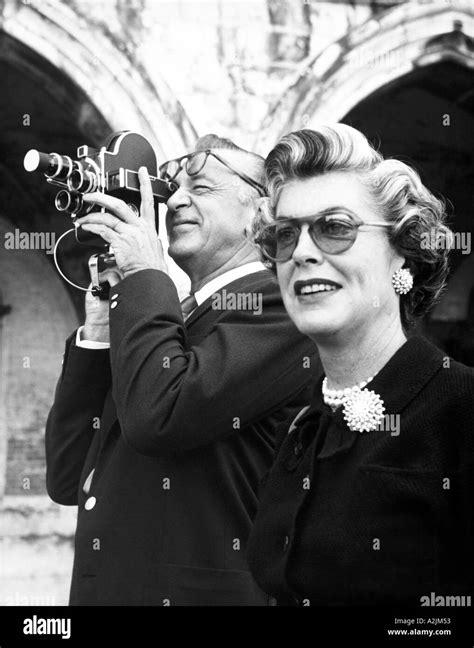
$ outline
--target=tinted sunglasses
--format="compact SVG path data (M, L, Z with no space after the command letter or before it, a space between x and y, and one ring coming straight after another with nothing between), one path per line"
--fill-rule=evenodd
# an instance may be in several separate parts
M390 228L391 224L384 222L371 222L367 223L351 215L339 212L320 215L316 216L310 223L308 229L311 239L318 247L322 251L329 254L339 254L351 248L357 237L359 230L363 227L377 227ZM261 233L256 241L260 246L265 257L272 261L280 263L290 260L298 243L301 232L301 221L296 219L279 219L268 225L264 226Z

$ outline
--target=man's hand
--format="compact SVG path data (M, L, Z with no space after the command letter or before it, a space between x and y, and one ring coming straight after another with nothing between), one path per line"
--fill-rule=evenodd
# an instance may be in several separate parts
M118 268L125 277L142 269L156 269L168 272L162 247L155 228L155 216L154 203L151 184L148 173L145 167L140 167L139 172L141 202L139 219L123 200L98 192L83 195L83 200L105 207L112 214L95 212L76 220L77 224L82 225L85 230L90 231L100 236L110 244Z
M109 332L109 300L102 300L97 297L93 296L91 292L87 292L85 301L86 319L81 335L83 340L109 343L110 339ZM92 289L92 282L88 288Z
M91 283L85 299L85 307L86 317L84 327L80 336L84 340L110 343L109 329L109 300L101 300L99 297L92 294L92 290L93 284ZM114 267L105 270L99 274L99 281L102 283L107 281L112 289L114 285L123 279L122 274L115 265Z

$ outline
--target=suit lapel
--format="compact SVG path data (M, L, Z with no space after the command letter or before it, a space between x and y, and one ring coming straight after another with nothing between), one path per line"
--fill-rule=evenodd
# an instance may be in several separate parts
M208 298L194 310L186 320L185 324L186 328L193 324L208 311L211 309L212 302L211 297Z
M211 309L213 295L219 294L223 295L223 291L231 292L232 291L238 292L241 283L242 284L241 289L248 289L249 280L250 281L263 273L267 275L269 274L269 270L263 269L265 270L259 270L243 276L236 279L216 290L200 305L192 312L185 322L186 328L193 324L208 311Z

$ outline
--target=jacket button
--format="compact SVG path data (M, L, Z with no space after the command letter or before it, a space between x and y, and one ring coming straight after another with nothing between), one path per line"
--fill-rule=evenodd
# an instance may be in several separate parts
M301 455L302 451L302 445L301 443L297 443L294 448L294 453L297 457Z
M112 303L111 301L110 308L113 309L118 305L118 302L114 301Z
M120 294L116 293L109 299L113 300L117 299L119 295Z
M283 545L283 549L285 552L288 548L290 540L290 537L287 535L286 534Z
M93 496L87 499L85 503L85 508L86 510L90 510L93 509L96 503L96 498Z

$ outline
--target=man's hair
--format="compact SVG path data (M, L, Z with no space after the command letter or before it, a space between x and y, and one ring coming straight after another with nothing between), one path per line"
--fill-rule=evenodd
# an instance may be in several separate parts
M209 149L223 149L242 154L242 166L238 166L237 168L248 175L259 184L264 185L265 176L264 167L265 161L263 157L240 147L228 138L220 137L214 134L206 134L198 139L193 150L198 151ZM253 199L254 195L250 190L249 194ZM251 190L251 185L245 185Z
M218 149L226 149L231 150L240 151L244 153L249 153L245 149L241 148L229 139L220 137L214 134L206 134L199 138L196 143L194 148L196 152L197 151L215 148Z

